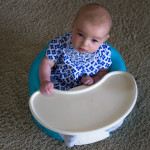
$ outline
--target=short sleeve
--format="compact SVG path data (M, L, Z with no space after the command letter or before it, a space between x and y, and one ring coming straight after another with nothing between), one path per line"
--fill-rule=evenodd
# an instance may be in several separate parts
M45 53L45 54L49 59L54 61L55 63L59 57L60 52L60 48L59 41L56 39L55 39L51 41Z
M101 61L103 67L101 68L106 69L104 68L109 68L112 63L111 58L111 50L110 46L106 43L104 43L101 47L101 59L102 63Z

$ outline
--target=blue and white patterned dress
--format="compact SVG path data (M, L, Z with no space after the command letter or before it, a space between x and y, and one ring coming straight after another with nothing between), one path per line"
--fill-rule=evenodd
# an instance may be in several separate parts
M100 69L104 69L110 67L111 63L111 50L109 46L104 42L99 48L96 52L90 53L80 53L74 49L71 41L72 37L72 32L70 32L66 34L58 37L52 40L49 45L48 49L46 51L46 55L47 57L55 62L55 64L51 72L51 77L54 78L54 88L61 90L68 90L74 87L81 85L81 81L80 81L82 77L87 75L91 76L96 74Z

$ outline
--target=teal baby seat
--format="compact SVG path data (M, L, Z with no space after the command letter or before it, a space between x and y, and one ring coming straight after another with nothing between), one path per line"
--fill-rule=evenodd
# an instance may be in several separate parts
M31 66L29 74L29 96L30 96L40 88L39 71L39 67L42 60L45 55L45 52L48 47L49 43L44 50L40 52L36 58L34 60ZM126 67L124 61L122 57L116 49L110 45L109 45L111 49L111 56L112 64L109 69L109 72L116 71L126 71ZM60 135L56 132L50 130L41 125L32 115L33 119L40 129L42 130L48 135L58 140L64 141L63 140Z

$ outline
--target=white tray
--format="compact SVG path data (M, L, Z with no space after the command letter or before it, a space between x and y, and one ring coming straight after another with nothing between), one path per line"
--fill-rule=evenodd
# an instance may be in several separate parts
M131 74L121 71L117 71L106 74L102 80L91 86L81 86L73 89L69 91L62 91L54 89L53 94L49 96L42 95L39 91L35 92L30 98L29 103L30 109L32 114L39 123L45 127L51 130L62 134L73 135L77 135L93 133L102 130L106 130L112 127L118 123L126 117L130 113L134 106L137 98L137 86L135 81Z

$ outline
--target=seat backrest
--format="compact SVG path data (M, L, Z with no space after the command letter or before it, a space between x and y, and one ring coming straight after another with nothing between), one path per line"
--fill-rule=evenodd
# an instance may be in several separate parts
M110 45L109 45L111 49L111 56L112 64L109 69L109 72L116 71L126 71L126 67L123 59L119 52L113 47Z

